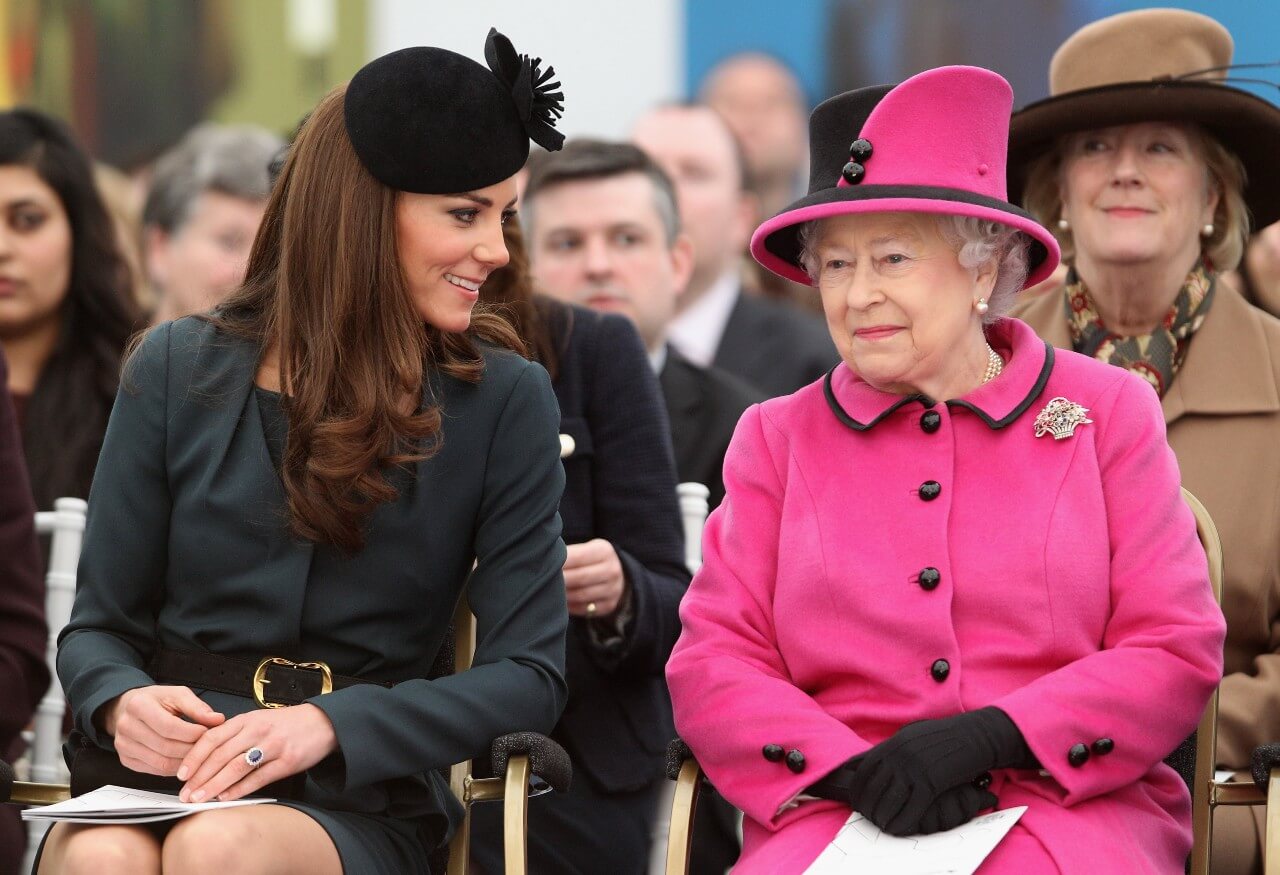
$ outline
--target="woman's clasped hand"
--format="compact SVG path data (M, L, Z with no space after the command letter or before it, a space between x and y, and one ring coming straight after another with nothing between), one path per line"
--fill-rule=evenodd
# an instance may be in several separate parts
M135 771L178 779L185 784L179 796L183 802L230 801L252 794L269 784L311 768L338 748L332 724L320 709L308 704L249 712L227 719L185 687L156 685L127 691L105 710L103 728L113 737L122 764ZM263 752L260 760L252 765L246 755L251 748Z
M186 783L180 796L185 802L231 801L255 792L268 784L306 771L337 750L337 738L332 723L322 710L314 705L304 703L282 708L247 712L231 718L219 726L207 730L191 748L178 768L177 777ZM257 762L251 762L248 753L252 748L261 752Z
M176 776L183 760L208 729L224 724L226 717L198 698L188 687L156 685L128 690L102 709L102 729L114 738L115 748L123 765L137 772L167 777Z
M996 806L997 800L980 779L991 769L1036 766L1020 731L1004 712L992 706L957 715L909 723L888 739L846 763L853 770L849 801L852 807L883 830L894 835L922 834L949 829L968 821L981 810Z

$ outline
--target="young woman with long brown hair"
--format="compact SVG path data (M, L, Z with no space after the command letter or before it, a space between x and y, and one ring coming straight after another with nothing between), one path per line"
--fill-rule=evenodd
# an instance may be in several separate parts
M445 840L462 812L435 769L472 756L477 740L520 729L550 731L564 704L565 603L558 505L563 485L555 398L545 371L520 356L523 346L503 321L474 310L479 282L508 261L501 226L514 210L514 181L532 136L556 144L544 111L549 95L519 93L519 59L502 36L491 33L492 72L459 55L432 48L407 49L374 61L315 108L290 151L254 246L244 287L210 316L161 324L130 358L95 480L73 619L61 641L59 671L85 744L115 749L124 768L180 781L184 801L234 800L268 786L281 803L201 812L166 828L58 825L49 835L39 872L427 872L427 854ZM464 585L478 625L474 667L461 675L426 680ZM334 690L325 694L320 673L300 663L323 663ZM266 664L266 689L249 681Z

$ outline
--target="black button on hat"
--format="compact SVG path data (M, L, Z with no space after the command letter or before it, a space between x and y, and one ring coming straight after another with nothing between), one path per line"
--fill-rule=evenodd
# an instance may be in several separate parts
M1082 767L1090 758L1090 752L1088 747L1083 743L1076 743L1069 749L1067 758L1070 765L1076 768Z
M344 124L358 158L371 175L390 188L413 193L458 194L493 185L515 175L527 160L530 139L550 150L560 149L564 137L552 127L562 111L562 96L552 68L540 70L540 60L517 54L507 38L491 29L485 49L488 68L452 51L434 47L410 47L381 56L362 67L349 82L344 97Z
M793 749L786 754L786 767L794 773L798 774L804 771L806 766L806 761L804 755L798 750Z
M864 138L859 138L854 140L850 147L850 159L856 162L865 163L871 156L873 152L873 147L871 142Z
M940 429L942 421L941 415L936 411L930 410L921 415L920 426L925 433L931 434L936 432Z
M1092 746L1093 753L1104 756L1110 753L1114 750L1115 744L1112 739L1103 737L1096 740Z
M782 746L775 744L768 744L763 747L762 754L765 759L771 762L778 762L782 760L784 756L784 750Z
M930 670L932 678L937 682L941 683L945 681L949 675L951 668L949 662L945 659L938 659L932 665Z
M850 161L843 166L842 175L845 181L850 185L855 185L861 182L865 174L865 167L860 163L854 161Z
M918 491L920 498L925 501L931 501L937 498L940 494L942 489L941 484L934 480L930 480L923 483Z
M940 582L941 578L939 570L933 567L926 567L919 572L918 578L918 582L922 589L929 591L936 589Z

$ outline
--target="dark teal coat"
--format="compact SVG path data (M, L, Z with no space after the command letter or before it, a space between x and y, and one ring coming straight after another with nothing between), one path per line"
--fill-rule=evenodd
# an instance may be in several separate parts
M396 478L400 498L373 513L365 549L352 556L294 539L285 528L283 487L271 463L253 388L258 351L193 317L153 329L128 368L108 429L92 489L74 613L59 642L58 672L74 710L75 726L105 747L111 742L91 724L95 710L123 692L153 683L144 668L156 645L245 657L327 661L334 673L397 684L393 689L364 684L310 700L331 718L341 751L310 771L305 800L320 807L417 818L443 814L454 824L461 810L435 770L483 752L492 737L516 730L551 731L563 709L566 612L559 503L565 479L559 457L557 404L544 369L508 352L485 350L485 375L477 385L434 375L427 390L443 405L443 443L439 453ZM448 678L426 680L473 562L466 593L478 623L474 669ZM198 690L203 699L228 716L254 708L252 699Z

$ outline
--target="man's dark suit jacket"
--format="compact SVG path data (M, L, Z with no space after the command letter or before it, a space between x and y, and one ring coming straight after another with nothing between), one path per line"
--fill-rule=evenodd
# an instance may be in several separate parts
M821 377L840 360L825 324L821 319L787 303L757 296L742 291L734 305L712 364L740 378L769 397L787 395Z
M678 606L691 578L683 559L683 537L668 423L658 383L636 330L626 318L562 304L552 311L550 326L562 359L553 385L561 408L561 430L575 439L575 452L565 460L566 487L560 510L567 545L603 537L618 551L630 590L633 618L616 648L598 647L587 620L571 618L566 653L569 700L553 736L569 750L574 762L574 780L592 781L602 792L630 792L662 779L666 743L673 731L663 669L680 631Z
M565 477L559 458L557 405L545 370L511 353L487 349L483 378L476 384L432 373L423 393L444 410L438 453L392 475L399 494L372 512L363 549L352 554L296 538L286 525L283 484L272 463L254 388L258 349L192 316L152 329L128 366L113 410L92 487L72 619L60 638L57 666L79 729L104 748L112 743L91 719L99 707L126 691L155 683L146 667L157 646L257 659L269 656L328 662L334 673L396 685L360 684L308 699L331 719L341 752L309 770L303 802L328 810L385 813L416 822L435 838L459 820L461 808L436 770L481 754L493 737L518 730L549 731L563 708L566 610L562 571L565 555L557 511ZM478 626L472 670L427 680L464 587ZM229 717L255 708L253 698L197 689L202 699Z
M707 486L710 492L709 509L715 509L724 497L723 472L724 457L741 414L751 405L766 400L766 396L735 376L716 367L702 368L692 363L669 345L666 359L659 378L670 421L677 473L681 482L693 481Z
M48 685L49 675L45 659L48 633L45 621L43 567L34 528L34 505L13 404L7 388L8 368L0 352L0 756L11 763L21 751L20 732L27 725ZM25 831L17 806L0 806L0 875L18 872L25 846Z

